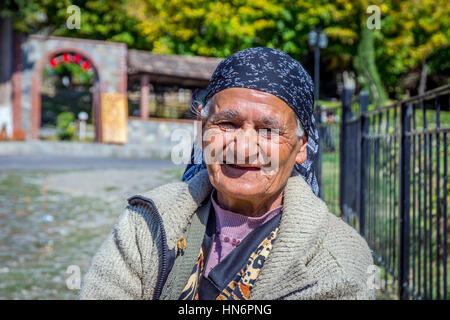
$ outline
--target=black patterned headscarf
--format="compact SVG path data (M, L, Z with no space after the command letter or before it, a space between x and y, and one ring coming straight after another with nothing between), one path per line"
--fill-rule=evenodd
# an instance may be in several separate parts
M319 195L319 189L313 166L318 149L319 138L313 114L314 98L313 93L314 89L312 79L299 62L288 55L278 50L265 47L256 47L239 51L220 62L210 80L204 97L193 97L193 103L205 105L216 93L227 88L238 87L260 90L274 95L285 101L293 110L300 120L306 132L308 140L307 151L307 160L300 164L296 163L293 169L292 175L301 175L310 186L315 194ZM206 167L201 150L194 145L191 158L191 163L187 167L182 180L186 181L194 176L197 172ZM198 160L200 156L202 158L201 165Z

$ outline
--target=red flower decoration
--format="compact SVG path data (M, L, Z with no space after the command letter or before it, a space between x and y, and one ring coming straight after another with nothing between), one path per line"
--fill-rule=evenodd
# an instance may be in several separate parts
M86 61L83 62L81 66L84 71L88 70L91 66L91 63L90 62L86 60Z
M77 54L75 54L73 60L74 63L79 63L82 59L81 55Z
M66 63L71 61L71 57L69 53L63 53L63 62L67 62Z
M52 57L54 58L50 59L50 64L52 68L56 67L59 63L59 61L56 57Z

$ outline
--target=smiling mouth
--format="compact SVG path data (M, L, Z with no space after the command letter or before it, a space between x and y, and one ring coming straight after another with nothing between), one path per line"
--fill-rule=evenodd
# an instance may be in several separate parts
M249 166L243 165L227 164L223 164L233 169L244 171L258 171L262 169L259 167Z

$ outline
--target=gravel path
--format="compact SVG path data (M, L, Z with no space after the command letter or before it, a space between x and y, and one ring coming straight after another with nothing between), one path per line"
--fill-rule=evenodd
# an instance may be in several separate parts
M165 161L110 159L78 159L68 158L50 159L43 157L25 160L12 157L0 157L0 299L76 299L77 289L68 289L77 283L73 281L77 273L68 273L68 268L78 268L82 275L86 272L92 257L107 236L126 204L126 198L134 194L144 192L164 183L179 181L183 169Z
M96 158L86 157L69 157L42 155L26 155L16 156L13 155L9 156L0 156L0 171L5 170L69 170L92 169L108 169L112 168L121 169L127 168L154 169L160 169L177 168L170 160L156 159L103 158L101 157Z

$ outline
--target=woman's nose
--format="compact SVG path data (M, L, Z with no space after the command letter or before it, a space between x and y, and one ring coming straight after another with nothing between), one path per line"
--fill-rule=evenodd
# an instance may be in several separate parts
M236 162L238 164L252 164L256 163L258 154L258 137L255 129L250 128L240 130L235 137Z

